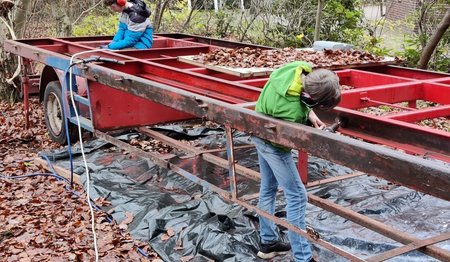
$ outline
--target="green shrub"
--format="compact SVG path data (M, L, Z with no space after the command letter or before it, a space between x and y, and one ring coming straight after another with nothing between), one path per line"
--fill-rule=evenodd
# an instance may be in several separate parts
M116 14L113 15L109 14L102 15L94 14L90 14L83 19L80 23L74 26L73 31L73 36L85 36L108 35L113 35L117 31L119 20L118 21L119 16Z

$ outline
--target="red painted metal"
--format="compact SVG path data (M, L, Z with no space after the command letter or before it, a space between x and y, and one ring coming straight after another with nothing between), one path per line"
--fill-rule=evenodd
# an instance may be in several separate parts
M178 35L179 39L156 36L157 48L148 50L126 50L114 52L94 48L109 39L100 37L88 38L41 39L6 42L5 49L19 53L25 57L59 68L65 68L68 55L87 50L95 50L95 53L83 55L82 57L97 55L125 62L125 65L102 63L98 66L90 65L84 69L76 68L78 74L100 84L92 86L99 92L92 101L95 128L100 129L119 128L144 125L162 121L170 121L179 117L178 113L182 112L232 125L237 128L293 148L307 148L310 153L372 173L376 172L359 163L351 163L350 150L345 154L336 154L344 149L359 148L360 157L364 158L381 154L391 155L391 152L377 152L372 148L345 140L340 141L341 146L330 146L338 141L309 130L297 130L298 126L293 126L263 118L247 109L251 108L267 78L252 77L243 79L175 61L178 55L196 55L202 50L213 50L219 45L233 45L230 42ZM385 117L371 116L356 110L363 107L377 105L366 98L386 104L406 101L410 106L414 106L413 100L420 99L439 101L444 106L448 103L427 89L443 88L448 85L428 82L435 79L431 76L424 80L407 78L402 75L389 75L353 69L337 70L343 84L353 85L355 89L343 92L342 104L323 119L330 121L338 115L347 117L351 119L348 129L363 139L371 137L391 147L407 144L430 153L429 155L449 155L449 138L446 132L421 127L414 124ZM113 96L128 100L127 95L135 95L155 103L150 108L159 104L174 108L168 115L157 119L160 115L146 118L139 106L126 113L127 108L122 106ZM120 112L108 115L103 106L96 108L96 104L107 105L107 99L116 102L108 105L121 108ZM380 171L385 161L382 157L368 162L370 167L375 164ZM399 165L391 167L397 171L397 178L408 185L413 182L405 180L401 177L403 172ZM109 92L101 89L101 84L126 93ZM421 183L417 186L428 192L429 185ZM318 150L311 145L313 139L315 145L321 145L325 150ZM406 165L413 164L410 159L398 160ZM248 105L248 107L238 107L233 104ZM143 102L136 100L136 105ZM236 42L235 46L243 45ZM395 132L385 132L390 129ZM405 72L409 69L401 69ZM100 114L96 115L100 108Z
M195 118L194 116L148 100L117 90L108 87L97 82L89 82L90 96L93 113L93 118L94 126L100 130L109 130L148 125L172 121L191 119Z
M404 83L413 82L414 80L402 77L386 75L378 73L368 72L352 69L337 71L338 77L339 75L341 85L346 85L351 86L356 88L373 87L386 85L390 85L400 83Z
M298 150L298 169L301 180L305 186L308 182L308 168L307 170L308 164L308 153L304 150L300 149L302 150Z
M362 260L344 251L337 249L328 243L261 211L239 199L236 184L236 173L257 181L260 177L255 171L235 164L233 150L232 127L286 146L299 149L299 166L302 182L307 183L306 173L308 153L387 179L448 200L449 169L438 163L410 156L385 148L303 126L274 119L257 113L252 110L267 77L252 77L244 79L176 61L178 55L193 55L215 49L218 45L233 46L231 42L179 35L172 37L156 36L154 49L146 50L126 50L114 52L94 49L110 39L103 37L24 40L20 42L6 42L5 49L16 52L25 57L61 69L67 67L67 56L81 51L95 50L95 53L83 56L99 55L125 62L125 65L106 63L75 68L78 87L81 94L89 88L95 132L101 138L137 154L147 157L159 165L170 169L234 202L253 210L345 257L355 261ZM332 123L335 116L350 118L348 126L340 129L341 133L388 146L402 149L411 154L418 154L446 161L450 161L449 150L450 137L447 132L422 127L414 124L418 120L436 117L449 117L450 98L442 94L448 93L450 86L450 75L387 66L361 70L349 69L336 71L341 79L341 84L354 86L352 90L343 91L343 98L340 106L331 112L323 112L324 119ZM191 118L195 116L209 119L225 125L227 129L228 161L212 154L189 148L170 138L164 139L179 148L230 170L230 192L201 179L170 162L170 158L140 151L127 144L98 131L146 125ZM309 195L310 202L403 243L418 242L415 238L316 196ZM394 107L407 111L385 116L375 116L360 112L361 108L380 105ZM434 257L448 259L450 253L439 248L427 246L420 250ZM440 104L434 107L422 109L416 108L418 99ZM160 134L144 128L138 128L160 139ZM336 181L342 178L330 178L327 182ZM351 174L346 179L362 174ZM401 101L408 104L398 105ZM235 43L235 47L243 44Z
M430 71L418 69L407 68L391 65L387 66L380 66L368 67L360 68L360 70L375 72L387 75L396 76L413 79L420 80L431 80L449 77L449 74Z
M25 75L26 76L22 77L23 93L24 112L25 116L25 127L27 130L30 126L29 119L29 77Z

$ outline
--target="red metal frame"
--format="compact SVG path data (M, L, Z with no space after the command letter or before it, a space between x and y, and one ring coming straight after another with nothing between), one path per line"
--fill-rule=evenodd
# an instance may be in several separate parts
M73 68L81 94L89 90L96 136L135 153L149 158L157 164L172 170L236 203L248 208L353 261L362 261L348 252L340 250L310 233L297 228L250 205L237 196L236 173L258 181L259 175L253 171L235 164L232 129L235 128L277 143L300 150L299 167L303 182L307 183L306 170L308 153L396 182L445 199L449 200L450 170L434 162L407 155L385 148L375 146L349 138L278 120L256 113L251 109L268 77L251 77L243 79L180 62L176 57L180 55L193 55L215 49L220 46L239 47L244 44L182 35L155 35L155 47L149 50L126 50L115 52L100 50L84 56L98 55L123 61L125 65L109 63L92 64ZM412 154L420 154L449 162L449 133L421 127L410 122L437 116L448 117L449 98L438 94L448 91L450 75L387 66L363 68L364 70L346 69L337 71L342 84L353 85L354 89L343 92L342 102L336 110L319 114L322 119L332 122L336 116L349 119L346 127L339 130L344 134L404 150ZM137 130L150 134L229 170L229 180L230 192L209 183L173 164L167 158L137 150L125 143L100 132L119 128L144 126L156 123L193 118L204 118L224 124L226 130L228 161L211 154L183 146L179 143L142 128ZM83 51L92 50L111 39L107 37L84 38L38 39L5 42L5 49L29 59L43 63L56 69L55 78L41 79L41 88L48 81L58 80L58 73L68 67L68 56ZM309 195L310 202L404 243L421 242L408 235L400 232L315 196ZM376 105L394 105L400 102L408 102L408 106L399 107L408 111L386 116L372 116L357 110L361 108ZM437 258L450 258L450 252L421 243L426 247L420 250ZM441 104L434 109L414 109L417 100L432 101ZM359 172L344 178L360 176Z
M101 68L107 68L115 71L99 71L92 73L89 69L94 67L75 68L75 74L85 76L89 81L79 81L79 90L90 88L94 127L102 131L192 118L202 116L213 111L205 101L204 97L211 99L213 104L223 102L229 105L252 105L257 99L268 77L249 77L244 79L177 61L178 55L193 55L225 46L232 46L231 42L178 35L178 39L164 36L155 36L155 47L148 50L125 50L113 52L102 50L81 56L86 57L97 55L125 62L125 65L109 63L101 63ZM447 111L448 99L438 94L449 87L445 82L450 76L426 71L417 71L418 78L406 78L415 75L415 70L385 66L375 68L391 74L369 72L370 66L363 71L352 69L337 70L343 84L353 85L355 89L343 92L341 105L332 112L318 112L320 117L329 122L333 121L336 116L341 116L351 119L349 126L339 130L343 133L368 141L379 143L414 154L425 155L449 162L450 139L447 132L427 128L406 122L414 119L446 115ZM7 42L4 47L12 52L18 53L28 59L42 62L60 70L67 67L67 57L81 51L92 50L109 40L104 37L85 38L37 39ZM379 117L361 113L356 109L381 103L388 104L407 101L411 107L417 99L431 100L443 104L439 108L430 110L414 110L397 116ZM180 98L172 97L168 102L159 92L147 94L146 81L164 86L168 85L182 91L187 91L202 111L197 114L185 110L191 107ZM271 135L278 132L276 124L268 124L273 128L267 128L270 139L282 143L291 143L278 136ZM302 171L306 170L307 154L301 154L299 167ZM136 90L143 88L139 95L145 99L136 97ZM124 72L119 76L115 76L109 72ZM315 151L308 147L308 153ZM46 82L41 80L41 88ZM435 82L444 79L442 84ZM211 41L218 45L210 45ZM319 157L323 152L317 152ZM333 160L340 162L337 157ZM385 132L390 130L398 132ZM238 46L243 44L233 43Z

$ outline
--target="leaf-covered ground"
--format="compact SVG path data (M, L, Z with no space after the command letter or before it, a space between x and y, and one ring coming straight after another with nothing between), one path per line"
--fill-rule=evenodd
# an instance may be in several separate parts
M81 188L75 188L81 195L74 194L66 190L66 184L51 177L37 176L23 179L8 179L0 178L0 261L94 261L93 237L89 209L85 195ZM36 173L45 173L46 171L28 161L36 157L39 151L55 149L60 146L51 142L47 134L44 122L43 109L36 99L32 99L30 103L31 111L30 118L31 128L26 130L22 103L11 104L0 101L0 176L17 176ZM131 213L126 215L126 219L119 225L109 222L106 213L95 211L95 224L100 261L161 261L146 243L132 240L126 229L128 224L133 220ZM102 199L97 199L97 205L104 206L110 204ZM137 250L137 246L149 255L149 258L143 257Z

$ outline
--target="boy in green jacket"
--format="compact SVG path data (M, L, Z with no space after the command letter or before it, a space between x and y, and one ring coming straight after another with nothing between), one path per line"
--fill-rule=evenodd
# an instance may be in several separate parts
M338 76L333 71L321 69L313 71L310 64L301 61L297 61L282 66L271 74L269 80L264 87L257 102L255 111L283 120L305 124L309 121L317 128L322 129L326 126L317 116L312 109L317 107L324 110L328 110L335 107L340 101L341 94ZM274 144L256 137L251 138L256 147L259 159L261 179L259 202L258 206L262 210L273 215L275 210L275 197L279 184L283 189L286 201L287 222L305 230L306 226L305 221L305 214L307 198L305 187L301 181L298 171L291 155L291 150L280 145ZM313 261L311 249L305 238L291 231L287 232L291 245L280 242L274 222L260 216L260 226L261 248L257 255L261 258L268 259L278 255L287 253L291 248L295 261Z

